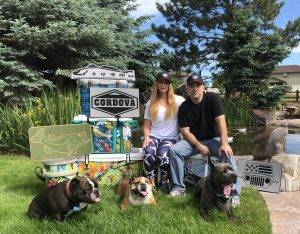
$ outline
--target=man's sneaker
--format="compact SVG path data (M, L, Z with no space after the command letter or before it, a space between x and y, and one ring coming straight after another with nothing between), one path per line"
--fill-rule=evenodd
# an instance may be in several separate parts
M240 199L238 195L234 195L236 196L232 196L231 199L231 205L232 207L236 207L240 205Z
M179 188L173 188L169 194L169 196L174 197L178 197L187 195L186 194L186 193L185 189Z

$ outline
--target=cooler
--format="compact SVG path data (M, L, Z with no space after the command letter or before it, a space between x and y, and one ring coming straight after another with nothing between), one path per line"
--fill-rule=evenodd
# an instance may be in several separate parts
M138 148L132 148L132 151L129 153L118 153L106 155L104 154L91 154L89 157L89 162L88 166L90 175L97 179L100 184L107 185L116 185L123 177L129 178L142 175L143 173L143 163L144 153L142 149ZM86 171L85 156L79 157L77 161L78 165L78 171L79 175L83 175Z
M131 132L132 126L137 126L137 121L130 118L120 118L118 122L116 118L88 118L83 115L79 115L74 117L73 123L77 124L82 123L87 123L88 120L92 128L93 142L93 153L128 153L131 151L132 141L132 136Z

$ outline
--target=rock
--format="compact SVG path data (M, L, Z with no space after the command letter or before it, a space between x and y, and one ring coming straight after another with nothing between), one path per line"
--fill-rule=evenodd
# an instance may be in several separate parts
M288 113L288 115L294 117L298 116L299 118L300 114L300 104L294 103L292 103L292 104L286 107L286 109Z
M255 109L254 109L251 112L252 120L255 125L268 125L273 124L276 120L276 114L274 110Z
M285 150L286 139L287 133L287 129L281 127L274 129L270 128L268 129L264 132L257 135L253 138L254 144L255 144L253 152L253 159L258 161L265 160L267 160L266 159L270 161L273 156L278 155L284 154Z
M285 192L298 191L300 190L300 155L279 155L272 158L272 161L280 163L283 165L283 172L281 182L281 191Z
M274 123L275 126L282 126L291 127L300 128L300 119L286 119L282 120L276 120Z

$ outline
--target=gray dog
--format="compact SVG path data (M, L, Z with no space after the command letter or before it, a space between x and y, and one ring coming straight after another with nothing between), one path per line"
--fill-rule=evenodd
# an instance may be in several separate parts
M228 218L232 221L235 219L229 209L230 205L230 198L231 192L233 188L234 183L236 183L237 179L237 175L231 165L227 163L215 163L211 161L209 156L209 163L211 167L211 173L205 178L203 178L197 183L195 196L199 199L199 210L200 214L206 221L210 221L211 219L208 212L211 208L216 208L221 211L227 213Z

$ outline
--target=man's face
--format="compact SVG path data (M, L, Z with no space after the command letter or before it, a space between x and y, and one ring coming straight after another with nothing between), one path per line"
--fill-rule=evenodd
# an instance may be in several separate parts
M187 91L190 96L191 99L195 101L200 100L202 98L204 90L204 85L199 83L200 82L195 82L191 83L192 84L186 86Z

